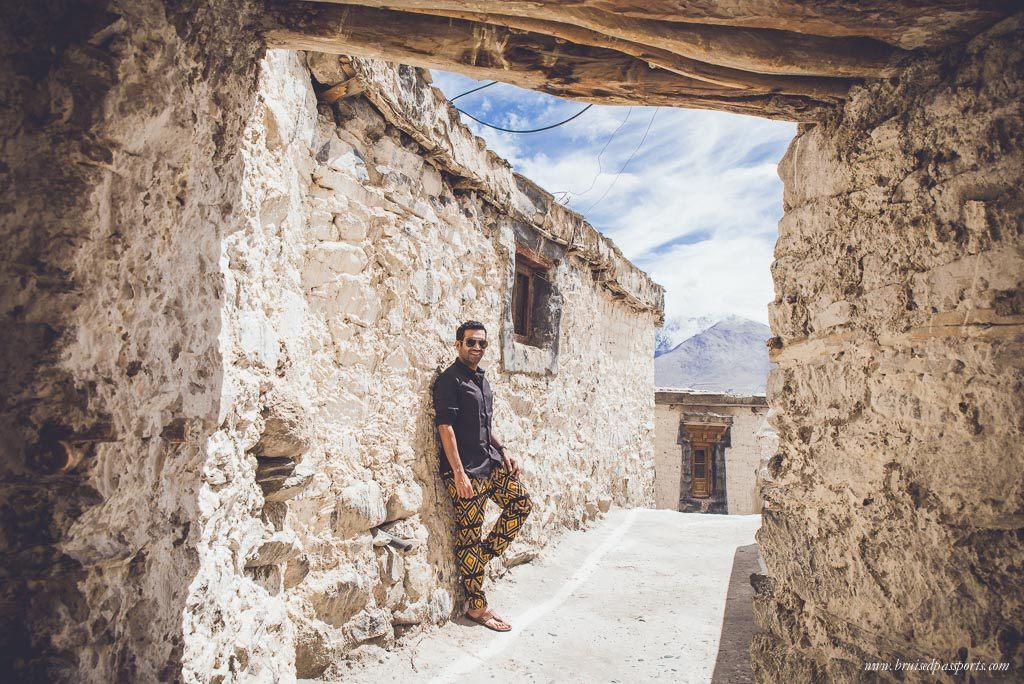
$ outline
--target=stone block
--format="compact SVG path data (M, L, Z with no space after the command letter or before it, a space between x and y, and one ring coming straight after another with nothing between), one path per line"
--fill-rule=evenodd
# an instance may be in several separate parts
M411 625L418 624L424 621L427 611L427 604L423 601L417 601L392 614L392 621L394 625Z
M282 564L302 556L302 548L294 533L276 532L271 538L264 541L246 561L246 567L255 567Z
M371 596L371 584L368 578L352 570L341 572L334 572L328 577L320 577L317 582L318 587L306 596L317 618L325 623L339 628L365 607Z
M275 369L278 362L280 348L278 337L271 323L262 312L249 312L240 313L236 322L237 338L239 348L251 361L270 369Z
M410 517L418 512L423 502L423 494L422 489L416 482L406 481L399 485L389 498L387 505L387 521L391 521Z
M310 565L308 557L304 554L300 556L289 560L286 566L283 578L283 585L286 590L291 589L299 585L307 576L310 570Z
M329 282L336 280L339 274L355 275L359 273L367 266L368 260L367 254L361 247L343 242L321 242L307 252L307 259L303 269L303 284L307 287L317 287Z
M434 624L439 624L448 620L452 612L453 608L452 596L443 588L437 588L431 596L428 611L429 621Z
M369 530L385 522L387 515L387 508L380 485L372 479L349 485L341 490L336 498L332 527L337 534L348 535Z
M393 634L389 612L379 608L370 608L356 615L346 626L346 631L352 641L359 643Z
M406 592L413 600L428 596L433 586L433 573L430 566L421 556L412 555L405 558L406 577L404 581Z
M333 224L334 228L337 232L339 239L349 242L358 243L366 239L368 233L369 227L366 221L358 220L353 220L344 215L335 215L333 218Z

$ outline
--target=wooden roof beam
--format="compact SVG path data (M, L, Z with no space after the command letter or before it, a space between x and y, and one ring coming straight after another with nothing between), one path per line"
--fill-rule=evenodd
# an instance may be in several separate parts
M474 77L494 79L572 99L607 104L642 104L722 110L795 121L815 121L833 107L835 100L790 94L761 94L690 78L662 69L651 68L647 62L611 49L576 44L548 35L527 33L503 27L462 20L361 7L318 4L287 4L268 11L264 19L264 33L268 46L382 58L416 66L460 71Z
M424 11L423 13L462 19L482 24L498 25L541 35L549 35L578 44L611 49L687 77L754 93L803 95L829 99L845 99L851 85L857 81L853 79L799 76L769 75L729 68L684 57L671 52L608 36L604 34L570 24L542 20L528 17L489 13Z
M506 15L518 14L532 18L573 25L611 37L666 51L690 59L735 69L767 74L860 78L893 76L908 53L901 49L871 38L845 36L831 37L800 33L798 25L786 30L773 28L726 26L700 23L699 19L691 23L636 18L590 8L575 2L557 4L516 2L486 3L475 0L327 0L332 3L382 8L408 12L430 12L449 16L465 11L481 13L493 12L496 6ZM511 10L522 9L520 14Z
M771 29L824 37L850 37L871 38L903 49L936 48L963 41L1019 9L1019 0L860 0L854 3L830 0L503 0L499 3L489 0L403 0L371 1L353 0L357 4L406 11L461 10L482 13L497 11L544 20L573 23L581 12L603 12L605 23L627 18L669 23L703 24L742 28Z

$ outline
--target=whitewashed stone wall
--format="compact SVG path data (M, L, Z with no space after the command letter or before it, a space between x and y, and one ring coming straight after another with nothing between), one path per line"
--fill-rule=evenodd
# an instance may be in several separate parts
M558 374L506 372L508 347L499 343L508 310L515 248L510 218L472 192L456 192L418 144L361 96L317 109L308 69L298 53L270 51L261 66L260 108L247 128L246 225L224 240L226 271L224 357L228 432L221 446L235 473L224 480L240 490L210 525L235 542L246 573L221 571L221 594L240 595L238 632L274 621L282 647L273 654L247 648L251 673L260 659L288 661L293 638L298 676L319 676L358 645L385 646L419 624L446 621L459 602L449 536L449 502L439 481L429 388L437 371L452 361L455 327L469 317L484 322L494 343L483 362L495 392L495 431L520 459L537 508L517 542L489 568L494 574L533 557L557 529L581 525L612 505L645 505L652 501L652 333L659 311L640 312L603 289L580 257L568 257L557 267L555 284L562 301ZM250 453L288 453L297 463L287 485L289 500L260 505ZM186 663L198 673L207 669L236 630L197 641ZM374 546L371 531L381 525L416 546L405 554ZM313 56L314 72L324 81L343 80L337 57ZM265 449L266 429L288 444ZM450 134L461 144L475 141L458 126ZM440 97L424 106L448 112ZM420 78L409 68L401 78Z
M1020 626L1024 600L1021 582L1024 473L1024 289L1024 194L1024 115L1024 32L1018 15L963 46L916 63L897 79L857 90L843 111L820 125L802 128L780 165L785 205L773 269L777 297L770 310L779 367L769 376L768 394L781 440L779 456L770 461L764 521L759 537L770 580L761 583L755 612L768 633L754 638L754 666L762 681L864 681L864 662L1005 662L1012 668L995 681L1020 680L1024 667ZM961 681L941 671L919 679Z
M231 538L217 536L215 518L250 514L255 502L233 472L217 467L226 441L219 427L223 396L221 239L243 224L241 133L251 114L259 47L237 31L253 17L247 2L189 5L140 0L104 6L45 2L10 5L0 26L0 120L0 192L2 363L0 374L0 542L5 556L0 568L0 670L7 681L52 682L170 681L181 676L186 647L183 620L196 629L192 642L231 631L243 656L253 643L271 644L271 636L237 628L246 617L236 587L209 580L242 567ZM225 645L205 663L204 680L240 667Z
M726 512L730 514L759 514L761 506L757 483L757 473L766 450L771 450L773 430L766 423L768 408L763 397L712 394L660 388L655 394L655 491L656 507L678 510L681 488L683 448L679 443L680 425L684 413L710 413L731 418L732 422L729 432L730 446L725 448L726 476Z
M496 394L496 430L520 458L537 506L523 535L493 572L532 558L560 528L581 526L612 505L646 505L652 501L652 329L661 317L661 290L597 233L487 151L416 72L365 62L362 69L376 103L361 97L318 109L304 55L273 51L261 56L257 37L244 31L253 9L245 2L173 6L141 1L68 13L59 33L46 32L63 8L26 6L2 29L3 207L3 401L0 477L3 565L0 669L23 681L285 681L322 672L363 643L385 646L417 625L445 621L458 606L445 493L438 487L429 387L437 370L451 362L455 326L466 317L484 320L495 342L486 363ZM565 250L556 277L562 308L557 374L530 359L531 350L498 344L509 318L514 222L537 230ZM370 530L383 524L414 547L406 553L375 545ZM320 60L326 79L339 60Z

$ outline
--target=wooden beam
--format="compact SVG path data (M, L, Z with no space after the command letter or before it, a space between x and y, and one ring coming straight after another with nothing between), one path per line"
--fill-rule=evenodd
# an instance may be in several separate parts
M875 39L904 49L935 48L963 41L1021 8L1018 0L861 0L854 2L806 0L503 0L499 3L489 0L389 0L385 2L355 0L357 4L406 11L448 9L483 13L494 12L559 22L571 23L578 12L602 12L606 23L625 18L669 23L703 24L742 28L770 29L824 37L855 37Z
M606 104L643 104L723 110L795 121L815 121L832 109L834 102L803 95L753 93L690 78L662 69L652 69L647 62L613 50L579 45L550 36L516 31L505 27L480 24L463 20L366 8L309 4L302 9L292 5L267 12L263 32L268 46L382 58L421 67L456 70L477 78L495 79L573 99Z
M851 79L799 76L769 75L729 68L684 57L671 52L608 36L599 32L569 24L511 15L457 11L447 12L425 11L422 13L458 18L482 24L498 25L542 35L549 35L579 44L606 48L632 56L649 64L691 78L753 93L803 95L826 99L845 99L850 88L856 81Z
M768 28L831 37L868 37L908 50L923 48L933 49L963 41L1021 8L1018 0L859 0L855 2L823 2L819 0L743 0L737 3L713 0L584 0L571 3L617 15L660 21L701 23L752 28ZM550 7L562 4L561 0L535 0L530 3ZM511 0L516 6L521 0Z
M791 30L729 26L636 18L589 8L578 3L566 3L531 9L520 2L497 3L504 15L520 14L532 18L573 25L615 38L662 50L694 60L747 71L769 74L860 78L892 76L907 55L905 51L871 38L853 37L826 37L801 33L795 25ZM341 4L383 8L409 12L430 11L448 15L453 12L466 11L482 13L493 12L496 4L469 0L328 0ZM521 6L522 13L509 11Z
M354 76L343 82L335 85L321 92L317 93L317 98L318 102L326 104L333 104L338 101L361 93L363 89L359 80Z

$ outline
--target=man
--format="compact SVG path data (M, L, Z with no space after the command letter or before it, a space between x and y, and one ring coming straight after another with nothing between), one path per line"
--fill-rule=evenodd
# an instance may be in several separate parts
M492 393L483 369L478 366L488 344L484 325L476 321L467 321L457 328L455 346L459 357L435 380L433 391L436 425L440 439L440 471L455 510L455 551L463 585L468 598L467 618L496 631L508 631L512 626L489 609L482 587L485 565L490 559L501 555L520 530L532 508L532 503L518 476L521 468L491 431ZM485 501L489 498L502 508L501 515L485 539L481 540Z

